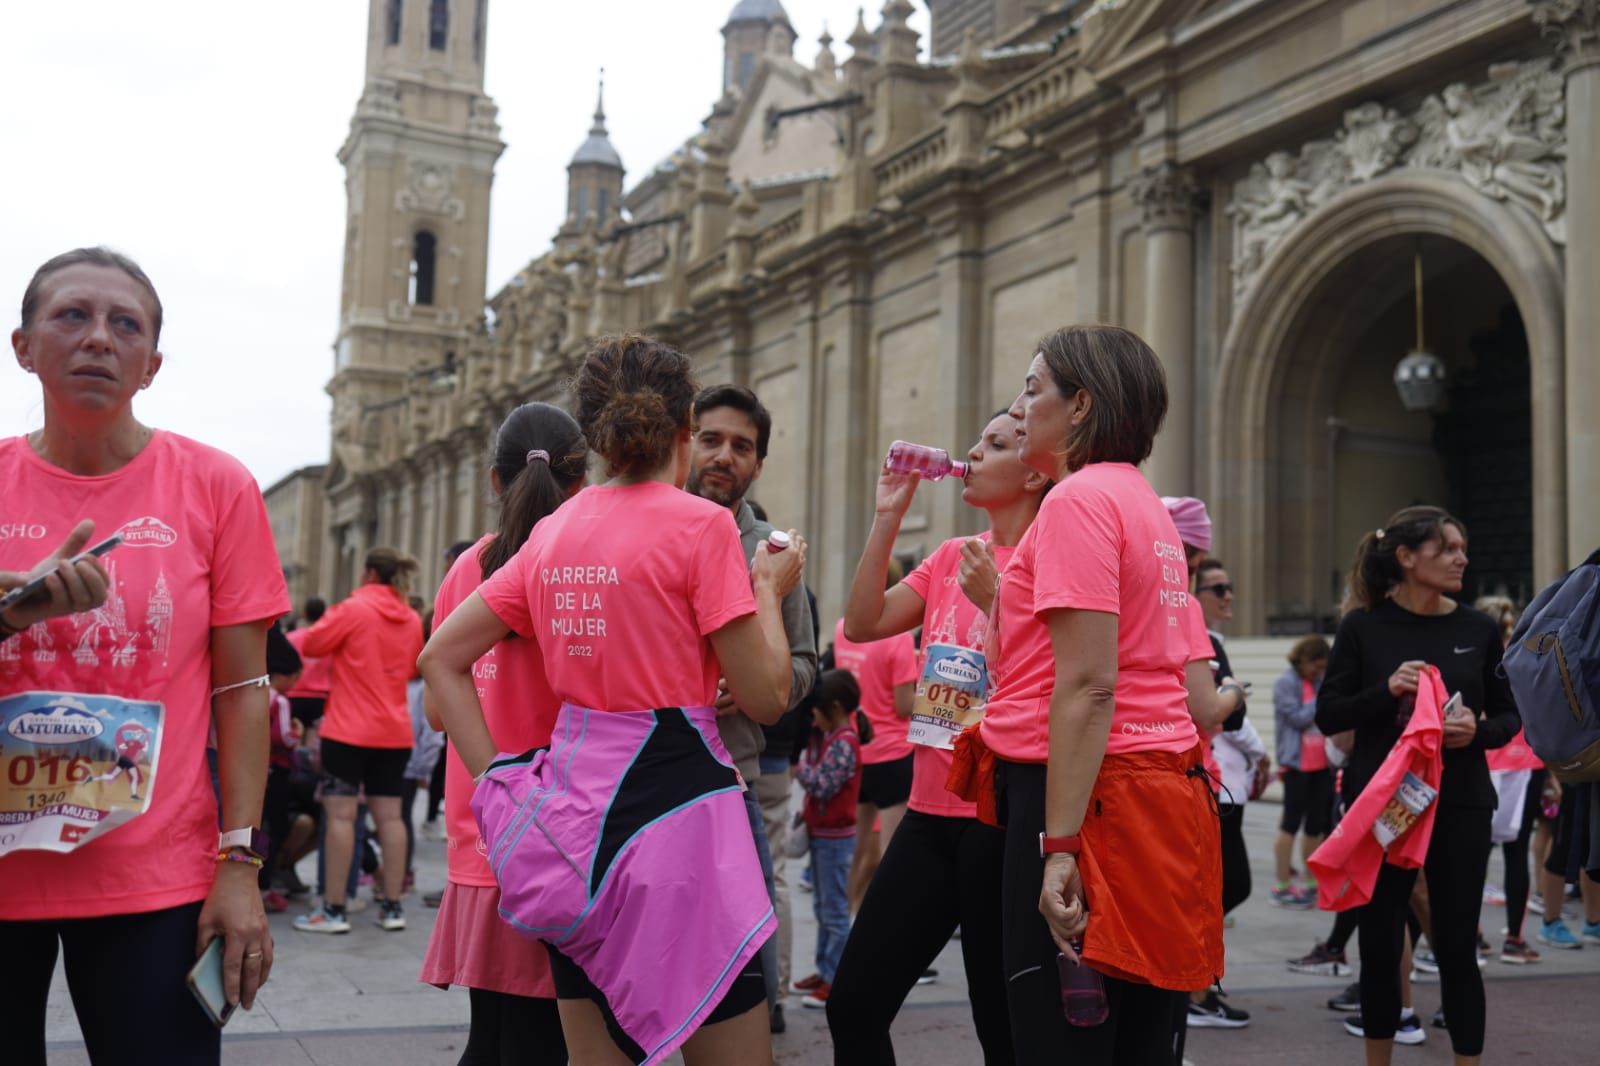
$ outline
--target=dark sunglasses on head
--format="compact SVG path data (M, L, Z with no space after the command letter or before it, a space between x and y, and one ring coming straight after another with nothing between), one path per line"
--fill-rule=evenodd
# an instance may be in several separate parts
M1217 583L1198 588L1196 592L1209 592L1213 593L1219 597L1232 594L1236 587L1231 583Z

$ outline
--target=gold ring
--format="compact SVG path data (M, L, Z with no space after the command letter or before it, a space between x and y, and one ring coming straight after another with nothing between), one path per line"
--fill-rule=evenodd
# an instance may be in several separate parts
M265 954L261 951L256 951L254 952L247 952L243 957L246 959L261 958Z

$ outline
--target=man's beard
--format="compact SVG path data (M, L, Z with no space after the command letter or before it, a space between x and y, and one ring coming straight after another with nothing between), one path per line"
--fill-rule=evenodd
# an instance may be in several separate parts
M730 471L720 469L716 472L729 479L727 487L717 484L704 484L703 479L706 469L692 470L685 486L687 491L719 505L727 507L744 498L754 478L740 480Z

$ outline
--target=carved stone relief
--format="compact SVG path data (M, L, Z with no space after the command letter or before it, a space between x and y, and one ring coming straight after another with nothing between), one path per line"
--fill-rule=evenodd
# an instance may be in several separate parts
M453 195L454 169L451 165L427 160L408 160L408 180L406 186L396 192L395 207L397 211L430 213L444 216L459 222L465 215L465 206L461 199Z
M1565 132L1564 80L1552 60L1491 65L1486 81L1474 86L1458 82L1426 98L1409 116L1375 102L1346 111L1341 128L1333 138L1308 142L1296 152L1275 152L1251 167L1249 174L1234 185L1232 200L1225 212L1233 221L1233 276L1235 301L1244 297L1272 250L1290 230L1315 209L1344 190L1397 169L1410 167L1449 170L1486 195L1531 211L1554 242L1566 243Z

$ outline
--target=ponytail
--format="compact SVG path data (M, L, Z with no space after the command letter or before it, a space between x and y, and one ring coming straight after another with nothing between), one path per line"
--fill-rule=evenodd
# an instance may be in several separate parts
M1443 540L1445 525L1455 525L1465 538L1467 531L1465 525L1442 508L1418 504L1401 510L1391 516L1385 526L1364 534L1358 544L1348 580L1348 595L1343 607L1344 613L1357 608L1371 610L1384 601L1404 580L1405 575L1397 557L1397 550L1402 547L1416 550L1432 539Z
M393 588L404 598L410 591L412 581L419 568L417 560L390 547L375 547L368 552L364 562L365 569L375 574L380 583Z
M498 527L494 537L479 554L480 569L484 580L509 561L527 540L537 522L560 507L587 472L588 446L575 420L565 411L547 403L533 402L519 406L506 419L497 433L493 465L502 490Z
M870 744L874 735L874 731L871 721L865 712L857 707L853 713L854 721L862 746Z

